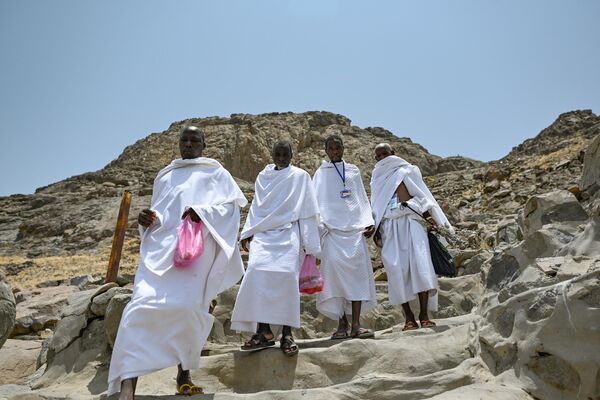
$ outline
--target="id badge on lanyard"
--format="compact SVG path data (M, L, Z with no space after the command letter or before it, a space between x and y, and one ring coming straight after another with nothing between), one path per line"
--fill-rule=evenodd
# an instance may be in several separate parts
M332 165L333 164L336 171L340 177L344 186L344 189L340 191L340 197L343 199L349 198L351 195L351 190L347 188L346 187L345 165L343 161L342 162L342 173L339 171L335 163L335 162L332 161Z

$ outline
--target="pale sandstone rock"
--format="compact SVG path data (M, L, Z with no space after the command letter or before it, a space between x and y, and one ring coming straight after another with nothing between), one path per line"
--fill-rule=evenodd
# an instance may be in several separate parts
M84 315L70 315L61 319L58 323L55 331L49 345L49 350L52 354L56 354L64 349L74 340L79 337L81 332L87 325L87 317Z
M110 300L106 308L104 323L105 334L109 344L112 347L116 338L117 333L122 314L125 307L131 298L131 294L125 293L120 294L115 294Z
M67 305L62 309L61 314L62 317L77 315L88 315L89 313L90 300L96 291L96 289L90 289L85 291L75 292L67 298Z
M465 316L439 321L439 328L420 331L381 333L376 340L350 340L333 343L326 339L327 347L303 347L297 357L286 357L276 348L250 354L231 348L230 352L202 358L201 369L192 372L192 378L209 392L216 392L214 399L245 398L250 395L229 393L253 393L262 391L249 398L275 399L314 398L347 398L347 393L355 393L358 398L386 399L401 398L424 399L462 385L480 382L491 377L480 362L472 358L468 350L468 327L473 317ZM95 360L77 371L72 364L73 360L65 362L66 368L59 370L55 367L46 372L44 380L35 385L41 393L59 395L78 388L82 394L98 393L106 388L106 383L94 378L99 374L105 378L106 367L98 368L99 355ZM139 379L138 394L143 395L168 395L173 393L173 378L175 370L170 368Z
M430 400L536 400L521 389L501 383L485 383L483 384L474 384L463 386L459 388L431 397Z
M488 261L492 258L493 254L488 251L481 251L475 255L464 262L458 270L459 276L473 274L478 274L482 272L482 267Z
M0 385L11 384L24 384L27 377L36 371L36 361L42 345L42 340L20 340L8 339L0 350Z
M591 143L588 147L585 154L584 162L580 185L585 190L597 191L600 187L600 134Z
M90 310L94 315L99 316L104 316L108 305L110 300L116 295L121 294L132 294L132 288L124 288L116 286L110 288L104 292L93 297L92 302L90 306Z
M499 304L491 297L481 311L483 318L477 321L473 330L472 352L480 355L495 376L504 372L516 375L526 391L539 398L555 398L566 399L595 398L599 395L597 382L600 371L600 354L597 350L600 343L600 280L600 269L551 286L531 289L512 297Z
M578 225L587 221L588 215L572 193L565 190L561 190L534 196L529 199L525 205L522 219L519 221L525 238L537 232L543 227L550 224Z
M600 254L600 216L593 216L588 223L583 231L579 234L570 242L560 250L558 254L563 255L571 255L575 256L579 255L594 256Z
M31 385L33 389L45 388L40 391L44 395L49 392L46 387L56 383L75 381L79 380L79 384L75 384L63 393L92 394L98 394L107 389L107 371L103 370L108 363L107 352L108 347L102 320L93 320L76 338L63 349L48 360L48 364L42 376ZM85 381L86 390L77 386Z
M25 290L19 293L22 300L17 304L17 310L15 327L13 331L13 335L33 334L48 328L53 329L60 318L63 307L67 304L68 297L73 293L78 291L77 286L71 286L61 285L52 287L38 288L30 290Z
M30 387L26 385L9 384L0 385L0 399L12 399L16 400L19 399L23 400L30 399L41 399L42 397L41 395L33 394Z
M0 273L0 349L12 332L15 323L16 311L16 301L10 286L4 279L4 274Z
M511 218L500 221L495 236L496 242L497 244L501 243L505 243L512 244L524 239L520 228L516 220Z
M439 290L438 294L439 298L439 311L435 314L437 318L444 318L453 317L470 313L474 307L478 304L484 289L481 275L468 275L452 278L443 277L438 279L439 286ZM418 310L416 302L414 310Z

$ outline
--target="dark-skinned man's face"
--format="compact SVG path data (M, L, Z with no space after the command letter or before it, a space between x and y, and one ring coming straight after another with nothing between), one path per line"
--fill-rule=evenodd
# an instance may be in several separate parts
M392 150L391 152L385 147L379 147L375 149L375 155L376 161L380 161L385 158L389 156L394 154L394 152Z
M205 147L204 138L203 134L197 129L187 129L180 134L179 142L179 146L180 152L182 159L191 159L201 157Z
M343 145L338 141L334 140L331 140L327 145L326 149L326 153L330 160L330 161L335 162L339 162L341 161L343 157L344 149Z
M273 162L278 170L283 169L289 166L292 156L291 151L289 147L285 145L280 145L273 148L272 155Z

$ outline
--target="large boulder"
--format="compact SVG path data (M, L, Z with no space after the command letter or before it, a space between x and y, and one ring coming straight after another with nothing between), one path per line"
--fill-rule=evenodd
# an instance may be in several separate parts
M78 336L63 349L51 358L49 353L47 366L42 376L33 383L32 389L41 389L41 393L45 393L47 386L54 384L62 384L68 387L73 387L71 382L80 379L85 375L86 383L86 389L89 393L97 395L106 390L107 375L104 367L108 365L110 359L103 321L99 319L92 319L81 331Z
M90 311L97 316L105 316L106 311L109 303L112 298L116 295L123 294L128 295L132 294L132 288L114 286L104 292L97 295L92 298L92 302L90 307Z
M11 384L25 384L26 378L36 371L37 363L37 358L42 346L42 340L22 340L8 339L0 351L0 385Z
M452 278L442 277L438 279L439 289L439 301L438 311L435 316L438 318L444 318L462 315L469 314L478 303L484 289L480 274L471 274Z
M14 295L10 286L5 280L4 275L0 272L0 349L12 332L15 323L16 313L16 303Z
M598 398L599 392L598 378L600 374L600 354L598 350L600 343L600 265L588 265L587 273L557 284L530 289L503 299L496 297L489 297L480 311L482 317L472 328L471 352L480 356L494 375L502 375L504 380L515 380L527 392L536 398L572 400Z
M105 311L104 328L106 337L111 347L114 345L123 311L125 307L131 299L131 293L115 293L108 303Z
M55 357L67 349L74 341L80 337L83 331L88 326L88 318L92 316L89 310L91 299L96 290L92 289L87 291L75 292L68 297L66 306L62 309L61 318L57 324L53 335L49 342L47 352L47 361L51 365Z
M598 135L587 148L585 155L580 187L591 194L595 193L600 187L600 135Z
M77 286L67 285L59 285L26 290L19 292L19 304L17 310L15 325L12 336L36 334L45 329L50 329L54 330L56 325L60 318L63 308L67 305L68 299L72 294L79 291Z
M522 231L525 238L536 233L545 226L558 224L565 227L564 229L570 229L576 232L578 225L587 222L588 215L576 198L571 192L564 190L556 190L551 192L530 197L526 203L522 214L519 219L519 223Z
M569 244L565 246L559 251L558 255L577 255L594 256L600 254L600 216L592 218L583 231L574 238Z
M495 236L495 243L498 244L502 243L513 244L518 242L523 239L523 235L517 222L514 218L506 218L498 224Z

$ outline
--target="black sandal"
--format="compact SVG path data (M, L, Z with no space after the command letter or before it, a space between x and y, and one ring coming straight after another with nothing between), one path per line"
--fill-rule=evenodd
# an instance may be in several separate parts
M297 344L294 341L292 336L290 335L285 335L287 336L282 336L280 343L280 347L285 356L292 356L296 355L299 351Z
M241 350L251 352L264 349L271 347L275 345L275 341L271 339L267 339L263 333L257 333L252 336L250 340L245 343L241 346Z

